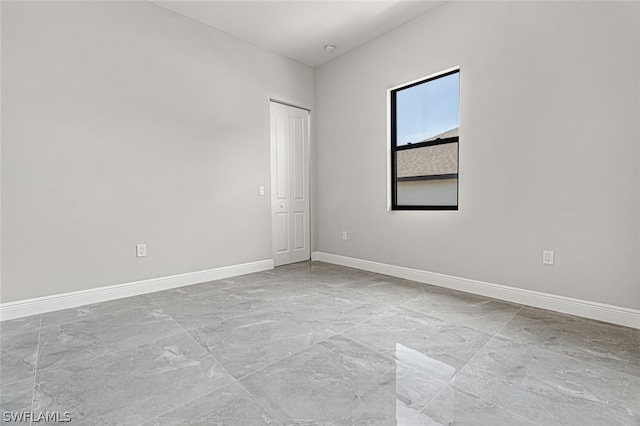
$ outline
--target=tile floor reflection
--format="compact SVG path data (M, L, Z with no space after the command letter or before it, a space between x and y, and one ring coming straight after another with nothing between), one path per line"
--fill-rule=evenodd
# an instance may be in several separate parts
M0 400L3 424L60 424L53 422L7 422L7 413L69 412L73 425L578 425L640 425L640 331L319 262L304 262L263 272L40 315L1 323Z

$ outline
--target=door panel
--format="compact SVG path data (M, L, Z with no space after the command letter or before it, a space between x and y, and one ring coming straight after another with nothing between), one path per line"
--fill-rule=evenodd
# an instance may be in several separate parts
M291 142L293 154L292 169L293 171L292 176L293 198L297 200L303 200L305 197L305 173L306 165L304 160L305 158L305 152L304 121L303 117L292 115L291 119L292 129L292 135Z
M277 241L276 250L277 254L286 256L290 252L289 231L288 233L289 221L289 217L288 213L276 213L276 243Z
M293 234L294 240L293 249L297 251L304 250L306 246L305 235L305 216L304 212L294 212L293 217L294 217L293 230Z
M278 112L276 118L277 122L276 135L276 167L277 175L276 186L277 190L276 192L278 200L288 200L289 196L290 179L289 160L289 147L288 114Z
M274 261L276 266L310 259L309 212L309 111L272 102L271 107L271 139L272 195L273 251Z

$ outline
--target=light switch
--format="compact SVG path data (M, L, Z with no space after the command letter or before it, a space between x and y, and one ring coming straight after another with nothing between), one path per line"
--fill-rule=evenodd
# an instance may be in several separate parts
M259 186L259 196L264 196L265 194L265 187L263 186Z

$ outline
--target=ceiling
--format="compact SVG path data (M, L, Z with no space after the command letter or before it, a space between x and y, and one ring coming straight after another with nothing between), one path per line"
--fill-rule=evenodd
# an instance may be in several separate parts
M180 0L169 1L161 0L151 0L157 5L210 26L217 28L260 47L289 57L312 67L316 67L440 5L445 1L417 0L364 0L350 1L328 0L279 1L211 0L200 1ZM330 44L338 47L332 52L326 52L324 46Z

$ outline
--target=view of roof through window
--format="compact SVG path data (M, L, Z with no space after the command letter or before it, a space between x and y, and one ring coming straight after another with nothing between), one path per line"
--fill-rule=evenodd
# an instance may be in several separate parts
M396 93L397 131L396 145L400 146L422 142L438 136L442 137L451 131L459 127L459 72L451 74L400 90Z

